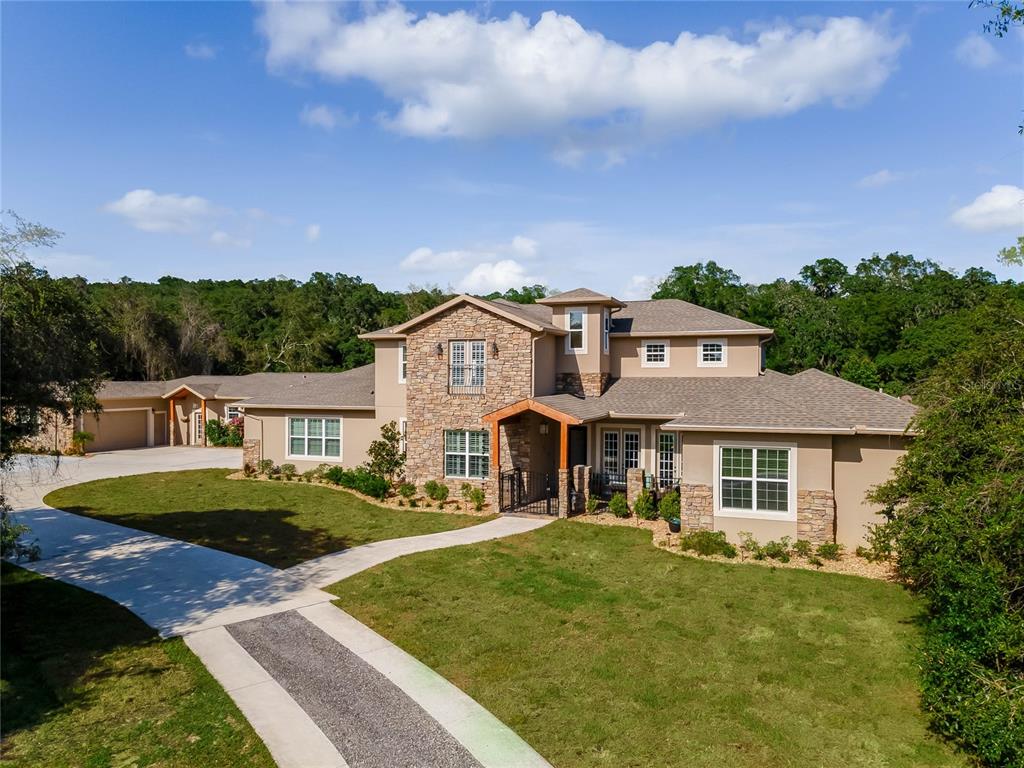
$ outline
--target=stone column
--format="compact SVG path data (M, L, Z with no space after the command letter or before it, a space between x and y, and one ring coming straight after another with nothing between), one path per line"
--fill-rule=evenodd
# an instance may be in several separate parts
M628 505L631 509L645 486L645 471L641 468L629 468L626 473L626 496Z
M557 470L558 514L558 518L567 518L570 512L569 506L570 470L561 468Z
M259 463L261 459L261 440L253 438L244 438L242 446L243 464L243 468L249 468L253 471L257 471L259 467Z
M835 499L833 490L814 490L798 489L797 494L797 538L809 541L814 544L831 543L835 541Z
M714 529L713 494L711 485L682 483L680 487L680 519L683 528L690 531Z

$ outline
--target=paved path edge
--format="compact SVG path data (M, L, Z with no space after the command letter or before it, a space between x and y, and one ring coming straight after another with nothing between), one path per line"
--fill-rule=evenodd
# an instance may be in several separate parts
M436 672L336 606L326 603L298 609L297 613L319 628L383 675L430 715L473 755L486 768L551 768L550 764L516 733L468 695Z

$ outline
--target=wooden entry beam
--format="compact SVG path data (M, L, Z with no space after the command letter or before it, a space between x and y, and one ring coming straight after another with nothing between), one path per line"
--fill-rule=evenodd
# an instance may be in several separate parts
M568 469L568 424L565 422L561 422L560 425L559 462L559 469Z

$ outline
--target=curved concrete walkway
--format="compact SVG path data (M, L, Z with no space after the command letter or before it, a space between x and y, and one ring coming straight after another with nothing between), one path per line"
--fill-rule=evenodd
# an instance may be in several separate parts
M42 559L21 566L103 595L129 608L164 636L185 635L185 641L229 693L282 768L375 768L379 766L427 766L527 768L549 764L517 735L455 686L329 602L333 597L318 588L378 564L411 553L477 542L529 531L551 522L546 519L502 518L465 529L375 543L326 556L282 571L245 558L50 508L41 499L53 489L90 480L159 471L240 466L239 450L166 447L99 454L85 458L62 458L58 467L50 459L21 457L15 471L4 477L4 490L19 520L30 526L42 549ZM381 727L382 717L421 727Z

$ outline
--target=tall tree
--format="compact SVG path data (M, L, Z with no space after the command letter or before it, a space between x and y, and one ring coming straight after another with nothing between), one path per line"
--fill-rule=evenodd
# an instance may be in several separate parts
M686 266L677 266L659 285L652 297L656 299L675 298L728 314L738 314L743 310L747 292L740 282L739 276L730 270L722 267L713 261Z

